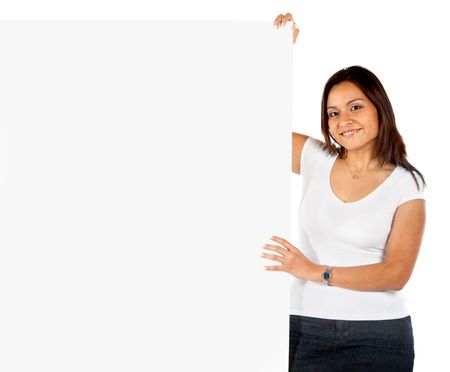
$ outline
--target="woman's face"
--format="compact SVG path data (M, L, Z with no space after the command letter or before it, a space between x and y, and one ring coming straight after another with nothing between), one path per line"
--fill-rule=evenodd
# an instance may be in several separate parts
M378 133L378 116L376 108L363 92L353 83L348 81L344 81L333 86L328 96L327 104L328 124L330 133L336 142L348 150L352 150L361 149L365 147L371 148L374 144ZM344 133L355 129L358 131L350 133Z

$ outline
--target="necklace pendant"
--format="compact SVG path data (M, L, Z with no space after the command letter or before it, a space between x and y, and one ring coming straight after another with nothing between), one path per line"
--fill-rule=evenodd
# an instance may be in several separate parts
M355 180L359 178L357 175L352 175L352 179Z

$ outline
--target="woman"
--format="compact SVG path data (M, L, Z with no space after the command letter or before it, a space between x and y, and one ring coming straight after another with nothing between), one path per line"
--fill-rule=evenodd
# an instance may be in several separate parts
M358 65L337 71L327 82L323 91L321 127L324 141L299 133L292 133L292 171L302 176L302 193L299 211L299 249L280 237L271 237L275 243L262 247L273 252L261 255L280 264L275 266L266 266L266 270L287 272L293 276L291 291L289 371L397 371L412 371L414 362L414 341L411 319L400 292L410 278L419 252L425 225L425 205L424 188L426 184L422 174L408 162L404 143L396 127L394 114L388 97L381 83L373 73ZM276 17L275 26L282 26L293 19L291 13ZM293 33L294 43L299 33L294 21Z

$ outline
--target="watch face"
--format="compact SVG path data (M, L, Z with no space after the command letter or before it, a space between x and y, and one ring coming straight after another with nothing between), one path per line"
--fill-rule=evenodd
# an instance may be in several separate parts
M323 277L325 280L329 280L330 276L330 273L329 272L325 272L324 274L323 272Z

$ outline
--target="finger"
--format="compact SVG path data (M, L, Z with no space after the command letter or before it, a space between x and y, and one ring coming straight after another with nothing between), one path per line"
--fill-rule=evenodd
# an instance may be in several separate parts
M295 248L293 245L286 240L280 237L276 236L272 236L271 240L273 240L279 243L284 246L288 250Z
M287 249L283 247L278 247L280 246L266 244L266 245L261 248L265 249L272 250L282 254L285 253Z
M284 26L289 21L293 21L291 22L295 23L294 19L291 13L286 13L286 14L283 18L282 25Z
M287 259L282 256L281 256L270 254L263 253L262 256L264 258L268 259L282 263L284 263L286 260Z
M291 13L286 13L285 15L281 14L280 14L275 18L274 22L274 26L275 26L279 27L280 25L283 26L285 25L287 21L293 21L295 24L293 17Z
M284 271L282 265L279 265L275 266L264 266L265 270L270 271Z
M297 39L299 32L299 30L296 26L293 33L293 43L295 43Z
M269 239L275 241L283 245L285 245L287 243L289 244L286 240L280 237L277 236L273 236Z
M292 14L288 12L289 13L286 13L283 19L283 25L285 25L287 21L294 21Z
M274 21L274 25L279 25L279 24L282 20L284 16L283 14L279 14L275 19Z

